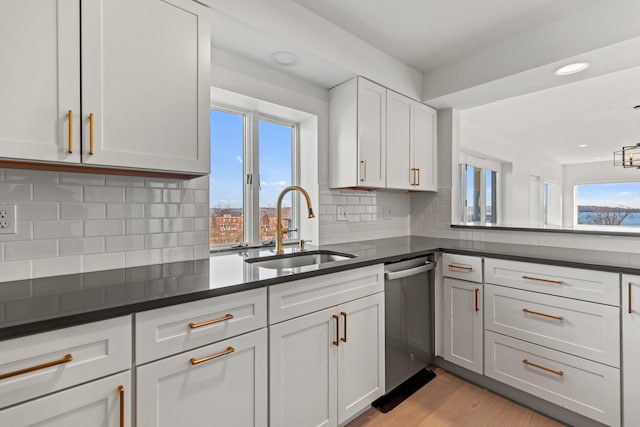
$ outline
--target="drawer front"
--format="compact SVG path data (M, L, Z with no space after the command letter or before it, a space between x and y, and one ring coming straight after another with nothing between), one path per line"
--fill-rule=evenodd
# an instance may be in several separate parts
M0 379L0 407L4 407L98 378L129 369L131 365L131 316L117 318L58 330L0 342L0 375L5 375L26 369L37 367L42 368Z
M572 298L612 305L619 306L619 299L620 277L618 273L604 272L548 265L486 258L485 263L485 282L495 284Z
M620 369L597 363L488 331L485 331L485 375L610 426L620 426Z
M485 289L485 328L500 333L616 367L620 367L620 335L619 308L605 305L536 293L517 289L486 284Z
M266 289L262 288L153 310L136 314L135 320L136 336L136 364L140 365L163 357L181 352L264 327L268 324L266 318L267 308Z
M313 312L376 293L384 290L384 269L382 264L295 281L269 287L269 323L272 324Z
M445 253L442 254L442 266L443 276L453 278L475 282L482 283L482 258L478 257Z

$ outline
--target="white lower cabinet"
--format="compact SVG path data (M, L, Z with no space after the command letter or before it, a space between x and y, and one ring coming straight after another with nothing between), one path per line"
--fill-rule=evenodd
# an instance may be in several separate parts
M623 424L628 427L635 426L640 418L640 389L638 385L640 381L640 276L622 275L622 344L623 384Z
M18 405L0 411L0 426L23 427L31 426L46 427L92 426L111 427L131 427L131 376L129 371L78 386Z
M482 284L444 277L444 308L443 312L444 354L444 359L477 373L483 374L483 322L482 309L483 293Z
M379 293L299 317L270 326L270 426L331 426L342 425L367 408L371 402L384 393L384 293Z
M267 426L267 328L263 329L183 353L138 367L137 372L137 427L164 426L178 426L201 427L216 425L244 427L245 426Z

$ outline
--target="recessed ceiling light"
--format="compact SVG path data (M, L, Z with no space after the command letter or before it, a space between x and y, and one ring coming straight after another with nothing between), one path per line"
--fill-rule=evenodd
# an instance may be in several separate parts
M580 148L584 148L588 146L587 144L581 144L577 146Z
M275 52L271 55L271 59L278 64L284 66L291 66L297 64L301 60L295 53L287 51L278 51L280 52Z
M554 74L558 76L564 76L573 74L578 73L585 70L589 68L591 64L587 62L575 62L577 63L572 63L561 67L555 70Z

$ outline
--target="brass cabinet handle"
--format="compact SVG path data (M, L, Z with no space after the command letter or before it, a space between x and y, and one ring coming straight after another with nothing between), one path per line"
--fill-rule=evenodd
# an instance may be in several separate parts
M545 317L557 320L563 320L563 316L550 315L548 314L543 313L530 310L526 308L525 308L521 310L526 313L531 314L538 316Z
M73 112L72 110L68 110L68 153L73 153Z
M90 140L89 153L87 154L93 155L94 153L94 114L90 112L89 116L90 132Z
M47 362L42 364L18 370L10 372L4 374L0 374L0 380L24 374L54 366L64 364L72 361L73 359L72 354L66 354L63 358L51 362Z
M360 162L361 166L361 170L362 174L360 180L362 182L366 181L366 175L367 170L366 165L366 160L361 160Z
M416 185L416 170L415 168L411 168L412 176L411 185L414 186Z
M222 322L228 320L233 319L234 316L231 314L226 314L225 316L214 319L196 323L192 322L188 324L191 329L194 329L213 324Z
M341 312L340 315L344 316L344 324L343 335L345 335L341 338L340 339L341 341L346 343L347 341L347 313L345 312Z
M628 313L631 314L632 312L632 284L630 281L628 284Z
M548 283L559 284L563 284L563 281L559 280L555 280L539 278L523 275L522 278L528 280L538 281Z
M459 269L468 271L472 271L473 269L473 267L469 266L464 266L456 264L450 263L448 264L448 268L452 269Z
M417 172L417 183L414 185L419 186L420 186L420 168L416 168Z
M337 347L339 347L339 316L335 315L332 315L333 319L335 319L336 323L336 340L331 343Z
M124 427L125 425L124 415L125 407L124 409L125 403L125 398L124 393L125 391L124 386L120 385L118 388L120 404L120 414L119 423L120 427Z
M208 356L199 359L193 358L190 359L190 364L195 365L202 363L233 353L235 351L234 347L228 345L227 349L221 352Z
M522 360L523 364L537 368L554 374L559 376L563 376L564 372L560 370L554 370L534 363L530 362L526 359Z
M474 293L474 307L476 312L479 311L479 303L478 299L479 293L479 288L475 288Z

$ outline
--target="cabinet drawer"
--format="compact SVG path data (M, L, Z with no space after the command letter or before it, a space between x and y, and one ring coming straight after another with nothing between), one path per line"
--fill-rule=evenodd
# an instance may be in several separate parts
M153 310L136 314L135 326L136 330L136 364L141 364L167 356L205 345L267 326L266 315L267 310L266 289L262 288Z
M384 269L382 264L295 281L269 287L269 323L273 324L289 319L379 292L384 291Z
M485 328L500 333L606 364L616 367L620 367L620 333L619 308L604 305L487 284L485 288Z
M443 272L443 276L453 278L476 282L482 282L482 258L471 256L443 253L442 258Z
M619 306L619 295L620 279L618 273L614 273L548 265L495 259L485 259L485 282L572 298L612 305Z
M488 331L485 331L485 375L610 426L620 426L620 369L597 363Z
M129 369L131 364L131 318L127 316L58 330L0 342L0 375L5 375L33 367L43 367L32 371L0 379L0 408L95 379Z

